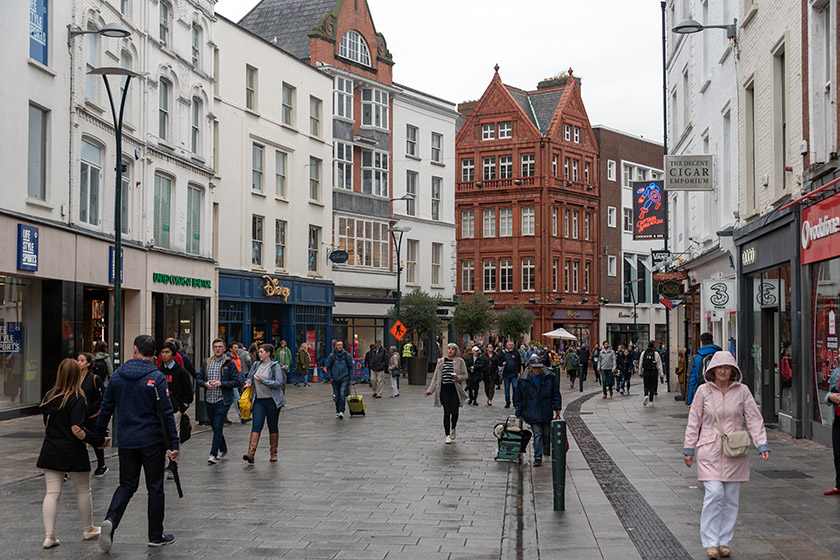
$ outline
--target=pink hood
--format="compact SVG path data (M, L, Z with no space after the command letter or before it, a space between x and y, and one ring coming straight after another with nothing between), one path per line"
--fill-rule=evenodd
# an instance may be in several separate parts
M732 383L740 383L743 378L741 370L738 366L735 357L728 351L722 350L715 353L712 357L709 364L704 373L704 378L706 382L710 382L708 375L709 371L720 366L732 366L737 372L737 377Z

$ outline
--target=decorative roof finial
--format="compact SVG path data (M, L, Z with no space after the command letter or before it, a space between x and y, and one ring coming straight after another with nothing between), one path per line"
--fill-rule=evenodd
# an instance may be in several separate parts
M570 77L573 76L573 69L570 67L568 70L568 74Z
M500 68L500 67L497 62L497 64L495 64L494 69L497 74L498 72Z

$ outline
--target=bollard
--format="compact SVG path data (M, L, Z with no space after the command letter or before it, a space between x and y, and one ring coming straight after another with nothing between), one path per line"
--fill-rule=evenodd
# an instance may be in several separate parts
M583 374L585 370L580 371L579 380L580 392L583 392L584 377Z
M567 438L567 428L565 420L553 420L551 423L551 442L552 464L553 489L554 503L554 511L565 511L565 482Z

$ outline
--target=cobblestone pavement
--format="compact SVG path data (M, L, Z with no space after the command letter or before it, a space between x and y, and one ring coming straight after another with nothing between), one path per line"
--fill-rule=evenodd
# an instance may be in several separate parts
M493 461L496 443L491 428L511 411L498 406L463 407L455 444L444 445L440 410L422 396L423 387L403 386L399 399L371 399L369 389L361 386L370 413L364 418L335 420L329 384L308 389L288 387L289 406L281 413L280 462L269 464L266 441L261 442L256 465L250 468L240 458L246 447L250 426L235 424L225 429L232 453L213 467L206 464L211 433L203 428L184 447L182 464L185 498L179 500L168 482L166 530L175 533L178 542L163 549L148 549L145 540L145 491L141 486L116 536L112 558L186 557L413 559L633 559L653 556L628 533L627 510L615 507L604 492L604 468L616 470L607 476L632 486L634 499L641 499L694 560L706 557L699 540L699 518L703 492L694 471L683 466L681 453L687 408L664 393L655 408L643 408L638 387L632 396L580 401L579 418L593 437L588 441L573 427L567 466L565 511L553 512L551 466L532 467L530 450L522 464ZM752 482L743 485L739 521L733 543L733 559L840 559L840 499L823 497L821 492L834 482L830 449L771 431L771 461L765 464L754 457ZM0 524L1 558L102 558L96 542L81 542L72 488L65 484L57 529L62 545L50 551L41 551L43 482L34 466L43 428L38 417L0 423L0 503L8 514ZM116 459L111 459L109 475L92 481L95 521L101 521L118 479ZM599 446L603 451L598 468L591 467L580 447ZM585 393L563 389L566 410L572 402L596 389L588 386Z

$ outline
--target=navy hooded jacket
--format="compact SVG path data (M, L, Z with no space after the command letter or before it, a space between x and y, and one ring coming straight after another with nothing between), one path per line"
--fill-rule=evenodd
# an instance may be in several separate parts
M107 433L108 424L116 408L118 412L116 420L117 427L118 447L128 449L140 449L163 443L164 437L157 405L156 390L161 403L172 441L172 450L179 450L179 441L166 379L152 361L136 358L127 361L114 372L106 388L96 426L96 435L103 435Z
M515 414L529 424L537 422L549 422L554 418L554 411L561 410L562 400L556 376L547 370L540 377L539 388L529 367L528 372L519 378L517 389L514 393Z
M691 406L696 390L704 376L705 372L701 371L703 359L707 356L722 350L719 346L712 344L703 346L693 356L691 374L689 380L686 398L686 405Z

